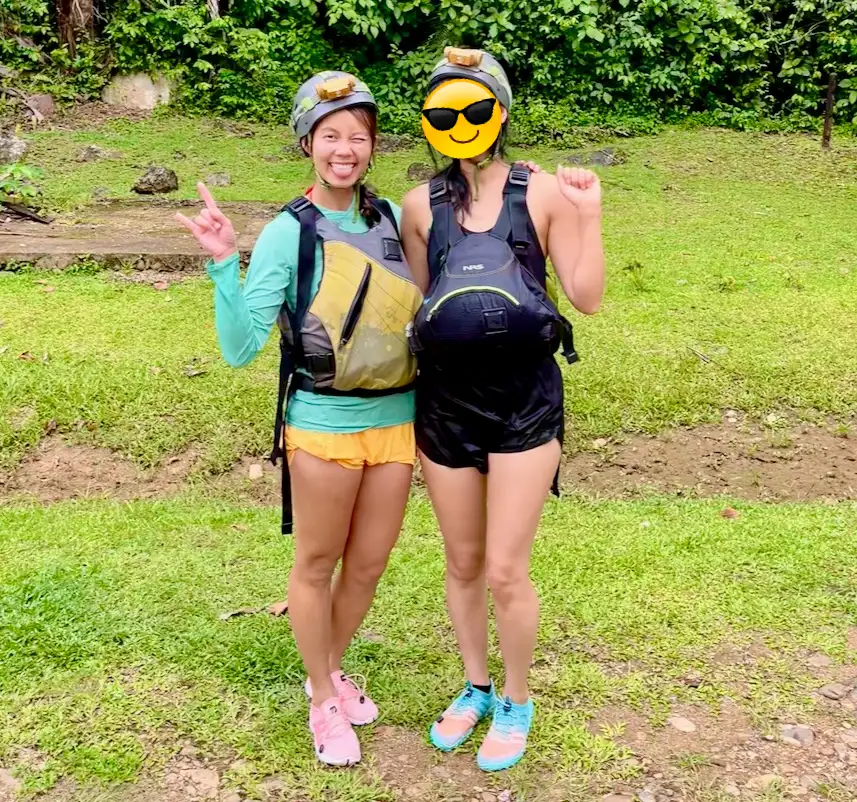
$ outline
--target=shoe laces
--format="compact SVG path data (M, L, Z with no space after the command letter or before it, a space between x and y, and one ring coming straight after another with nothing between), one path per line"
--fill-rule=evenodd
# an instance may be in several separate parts
M517 731L523 729L522 714L519 710L514 707L508 696L502 703L495 706L495 712L492 724L492 728L503 738L507 738Z
M470 682L467 682L465 689L457 696L450 707L450 712L458 714L463 712L472 708L472 698L475 690Z
M343 710L338 706L332 706L323 710L323 724L325 737L336 738L346 733L350 725Z
M367 681L364 675L358 674L348 675L343 672L340 672L340 679L345 685L350 687L358 694L361 702L365 699L365 688Z

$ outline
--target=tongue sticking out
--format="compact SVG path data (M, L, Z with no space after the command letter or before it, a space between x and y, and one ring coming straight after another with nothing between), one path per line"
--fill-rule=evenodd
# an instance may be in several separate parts
M349 178L354 171L355 165L351 164L331 164L330 169L334 176L338 178Z

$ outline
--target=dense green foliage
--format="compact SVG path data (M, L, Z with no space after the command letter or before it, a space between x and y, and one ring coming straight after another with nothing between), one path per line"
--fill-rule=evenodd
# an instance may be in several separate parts
M140 69L164 71L180 80L183 103L190 108L230 115L285 120L295 85L318 68L352 68L370 83L384 106L383 126L392 131L414 130L426 77L446 43L486 47L505 60L521 104L514 118L519 140L562 140L572 126L599 123L633 132L648 120L700 112L709 121L751 126L763 119L777 118L780 126L803 127L817 124L830 71L839 73L836 112L841 123L857 120L857 0L495 0L229 0L221 0L222 16L212 20L204 0L103 0L97 42L79 47L73 58L59 44L48 0L0 0L0 61L23 71L32 86L50 87L64 96L91 95L114 72Z

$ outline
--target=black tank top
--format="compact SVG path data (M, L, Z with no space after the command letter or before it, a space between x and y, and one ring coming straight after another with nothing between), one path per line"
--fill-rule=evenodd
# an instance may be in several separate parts
M539 283L545 289L547 280L545 255L542 251L537 233L526 205L525 194L523 203L511 203L510 187L524 187L524 194L531 174L527 168L513 167L510 171L504 187L504 202L494 226L491 230L495 229L504 215L511 216L507 241L521 264ZM430 280L434 281L442 269L449 242L441 242L437 228L433 225L430 233L428 247ZM462 234L481 233L472 232L458 224L448 192L442 203L450 206L452 223ZM516 239L516 231L519 237L524 234L523 241Z

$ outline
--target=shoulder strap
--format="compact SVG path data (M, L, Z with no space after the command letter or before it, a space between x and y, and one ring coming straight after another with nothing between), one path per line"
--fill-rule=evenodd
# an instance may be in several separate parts
M292 323L296 350L299 357L301 349L300 331L311 300L310 296L315 266L315 253L317 238L317 221L322 216L317 207L305 196L301 196L287 204L285 209L297 219L300 225L300 234L299 238L296 305Z
M288 484L288 464L282 448L282 437L286 399L292 389L292 377L302 353L300 332L309 304L315 264L315 252L317 236L316 225L321 213L304 195L284 206L282 211L291 213L300 223L300 230L298 250L297 301L295 310L292 314L284 302L283 309L288 316L293 340L293 347L287 343L285 335L281 334L280 349L280 362L277 404L275 418L273 447L270 458L274 464L278 458L283 458L283 531L290 530L291 524L290 495L287 504Z
M370 201L371 205L384 217L391 223L398 236L401 240L401 236L396 218L388 201L381 198L372 198Z
M531 176L529 168L521 166L513 166L510 171L503 190L504 200L503 210L496 224L492 230L492 234L503 240L508 240L516 256L525 265L528 250L531 245L528 226L529 217L526 201L527 190Z
M432 216L432 235L435 245L435 251L429 255L430 280L435 280L438 266L442 265L451 246L465 236L457 220L445 176L437 176L430 181L429 188L429 197Z

